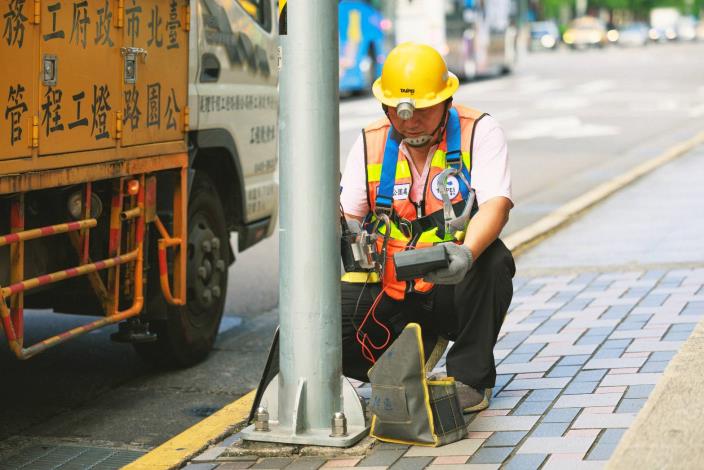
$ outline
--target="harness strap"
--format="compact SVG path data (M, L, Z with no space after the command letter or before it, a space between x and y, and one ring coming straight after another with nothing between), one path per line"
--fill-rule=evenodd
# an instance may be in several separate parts
M447 149L445 158L447 167L450 167L462 173L458 178L460 192L463 198L467 198L469 191L469 187L471 184L471 174L468 168L463 165L461 149L461 128L459 116L457 109L453 108L450 110L447 128Z
M399 149L399 134L390 126L385 146L380 179L380 183L377 191L375 203L377 210L381 210L389 214L392 212L393 200L393 194Z

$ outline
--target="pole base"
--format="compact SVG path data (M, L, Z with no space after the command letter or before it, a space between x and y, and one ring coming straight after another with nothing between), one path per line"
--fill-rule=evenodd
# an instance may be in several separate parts
M369 426L365 420L364 405L354 388L347 379L343 378L343 412L347 420L347 433L343 436L332 436L332 420L330 427L309 429L304 427L302 421L295 418L291 426L280 425L278 419L278 374L270 383L262 397L261 404L266 407L271 418L268 424L269 431L256 431L254 425L249 426L240 432L243 440L304 445L311 445L335 447L350 447L359 441L369 433ZM299 386L294 417L305 407L304 401L305 382L302 382Z

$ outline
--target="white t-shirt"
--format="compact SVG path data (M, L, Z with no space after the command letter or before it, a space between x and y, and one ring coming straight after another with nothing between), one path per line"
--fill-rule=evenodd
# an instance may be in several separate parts
M479 205L495 197L503 196L512 201L510 173L506 138L497 120L487 114L476 125L472 152L471 185L476 193L477 201ZM351 215L363 217L370 211L366 192L367 188L364 153L364 143L361 133L349 152L341 182L342 189L340 199L344 212ZM428 174L432 157L436 149L436 145L431 148L422 173L418 170L410 157L406 144L402 142L399 148L407 158L413 177L413 182L410 192L411 199L419 203L423 198L424 183Z

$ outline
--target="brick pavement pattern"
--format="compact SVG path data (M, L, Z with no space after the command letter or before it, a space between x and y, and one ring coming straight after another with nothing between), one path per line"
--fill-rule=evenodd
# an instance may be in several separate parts
M467 417L469 436L465 440L438 448L378 445L365 458L318 459L279 461L264 459L237 462L237 467L214 464L213 468L298 468L437 469L553 469L564 468L589 469L602 467L635 417L666 366L704 313L704 268L572 274L514 279L515 295L495 349L498 377L490 409ZM361 396L369 396L368 384L356 383ZM440 360L434 372L444 372L444 360Z

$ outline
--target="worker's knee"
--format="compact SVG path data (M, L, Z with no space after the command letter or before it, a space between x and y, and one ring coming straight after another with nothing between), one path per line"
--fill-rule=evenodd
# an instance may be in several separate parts
M493 279L512 279L515 273L515 265L512 253L508 249L500 239L496 239L477 259L472 270L482 274L482 276L488 275Z

